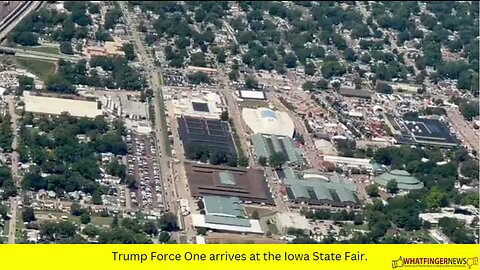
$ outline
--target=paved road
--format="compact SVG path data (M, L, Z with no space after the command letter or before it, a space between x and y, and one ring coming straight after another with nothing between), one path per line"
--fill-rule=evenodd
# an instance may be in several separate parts
M42 1L33 1L33 2L29 7L24 10L25 11L13 21L10 21L9 25L4 29L0 32L0 41L3 41L7 36L10 31L14 29L17 24L29 14L29 13L42 4ZM14 12L18 12L21 10L17 10ZM3 29L3 24L2 27Z
M12 163L11 166L11 170L12 178L16 185L20 187L20 178L18 174L18 163L19 157L16 151L17 147L17 131L16 133L17 125L17 116L15 112L15 102L11 95L8 101L9 105L9 113L11 117L11 127L14 134L12 145L12 152L11 159ZM11 218L9 222L9 226L8 243L11 244L15 243L15 237L17 217L16 218L17 210L17 198L12 197L10 200L10 208Z
M158 153L162 153L161 157L159 157L162 183L163 183L165 192L164 196L167 209L171 212L175 213L180 216L178 201L181 198L189 199L191 201L189 193L186 189L186 178L183 176L177 178L171 175L172 169L174 174L179 171L179 166L183 166L182 162L175 166L171 159L166 154L164 142L166 138L163 138L162 126L162 122L160 110L160 102L162 102L163 96L162 88L163 80L161 76L161 69L154 65L154 58L148 51L131 19L131 15L128 10L126 3L123 1L119 3L121 7L132 37L133 42L134 41L140 55L140 59L145 65L149 71L150 81L149 79L150 85L155 94L155 130L157 143ZM185 217L185 230L189 242L196 234L191 225L190 217ZM172 179L173 183L170 183L169 179Z
M246 129L242 119L241 112L233 92L230 89L228 81L228 76L224 72L225 68L219 68L219 89L225 99L229 114L229 117L233 120L233 124L240 139L241 146L245 154L249 159L249 167L255 167L255 161L251 152L249 150L251 149L247 143L249 139L247 135Z
M479 146L480 139L475 131L463 117L457 109L446 109L447 115L450 120L449 122L451 123L457 132L461 136L457 136L463 141L463 144L467 144L468 148L475 150L478 154L480 151L480 144Z

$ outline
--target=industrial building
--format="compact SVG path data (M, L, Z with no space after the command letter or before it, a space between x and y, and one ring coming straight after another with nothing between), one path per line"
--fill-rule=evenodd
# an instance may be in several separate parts
M284 136L292 138L295 130L293 122L289 115L285 112L275 111L268 108L263 107L255 109L249 108L244 108L242 111L242 116L244 121L249 128L254 133L270 134L275 135Z
M236 149L233 141L228 123L219 120L195 118L193 117L182 117L177 119L178 123L178 131L180 138L182 141L185 152L188 152L190 147L197 145L203 146L213 151L222 152L236 156Z
M258 220L248 219L241 201L238 197L210 196L203 196L203 202L205 209L205 215L198 215L196 214L192 215L193 226L205 228L217 231L226 232L255 233L263 233Z
M242 201L246 203L273 204L273 200L263 172L262 170L209 165L186 162L185 165L186 174L192 196L197 198L212 195L231 197L237 197Z
M239 98L243 99L252 100L267 100L267 98L265 92L261 91L243 90L239 90L237 93Z
M29 91L24 91L23 95L25 106L25 111L40 114L59 115L63 113L67 113L72 116L81 117L94 118L103 114L101 108L101 104L96 101L91 101L61 98L42 96L31 95Z
M421 189L424 187L423 183L406 171L404 170L391 170L393 171L386 172L374 178L374 182L384 187L391 181L394 180L396 181L399 189L404 190L416 190Z
M288 158L288 164L292 164L299 165L303 163L304 159L303 160L304 153L303 149L297 147L295 142L290 137L273 135L265 134L254 134L250 137L253 144L255 155L258 157L264 157L269 159L273 153L278 152L285 154Z
M277 213L275 216L275 223L279 232L283 235L287 235L289 230L290 229L301 230L304 235L310 235L311 227L306 217L296 212L289 212L287 213Z
M206 118L213 119L219 119L221 114L224 110L223 102L221 96L215 92L207 91L194 92L190 91L183 91L172 96L172 101L174 108L174 114L177 116L186 116Z
M337 173L326 174L326 173L295 172L292 168L288 167L277 173L285 186L285 190L290 201L294 203L306 203L313 206L318 205L338 207L358 207L360 203L356 193L357 189L353 182L343 178L342 176Z
M432 146L449 147L454 147L458 145L457 139L452 135L449 129L444 122L438 120L422 118L413 118L415 117L403 118L396 117L389 115L385 115L387 125L397 142L401 144L413 144L425 146L432 145Z

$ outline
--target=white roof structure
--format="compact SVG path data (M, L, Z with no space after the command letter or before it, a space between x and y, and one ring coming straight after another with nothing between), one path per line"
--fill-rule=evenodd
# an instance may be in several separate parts
M287 228L299 229L308 233L311 229L310 225L306 217L298 213L293 212L291 213L277 213L276 216L276 224L280 231L284 233L286 233Z
M220 95L214 92L208 91L195 92L187 91L179 93L179 98L171 100L174 106L174 114L177 115L197 117L213 119L218 119L223 111L223 103L222 99Z
M359 167L369 168L371 169L372 168L371 159L365 159L346 157L338 156L324 155L323 158L324 161L333 163Z
M248 219L250 225L249 227L243 226L238 226L231 224L214 223L210 223L206 221L205 215L197 214L191 214L192 222L194 227L198 227L207 228L215 230L242 233L252 233L263 234L263 231L258 220Z
M245 122L248 126L254 133L273 134L273 135L286 136L292 138L295 129L293 121L290 117L286 112L274 111L268 108L263 107L255 109L249 108L244 108L242 111L242 116Z
M69 113L71 116L93 118L97 116L102 115L102 110L98 108L97 102L93 101L78 100L49 97L40 96L36 96L30 95L27 90L24 94L25 111L35 113L50 114L55 115L59 115L65 112Z
M239 97L243 99L250 99L261 100L265 100L267 99L265 93L262 91L241 90L240 90L238 92Z

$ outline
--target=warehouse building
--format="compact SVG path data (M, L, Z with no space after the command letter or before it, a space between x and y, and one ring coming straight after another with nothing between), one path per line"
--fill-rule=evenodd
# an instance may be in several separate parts
M182 141L185 152L188 153L190 148L196 146L202 146L214 151L230 154L236 157L236 150L231 134L228 122L224 122L219 120L188 117L182 117L177 119L178 123L178 131L180 138Z
M186 174L192 196L198 198L213 195L227 197L237 197L245 203L252 203L273 205L274 203L266 179L262 170L209 165L186 162L185 165Z
M263 231L258 220L248 219L246 216L242 203L238 197L207 196L206 195L203 199L205 210L205 215L197 214L193 214L192 217L193 226L199 228L204 228L216 231L223 232L253 233L262 234Z
M242 111L242 116L244 121L253 133L269 134L289 137L292 138L295 130L293 121L290 117L286 112L274 111L268 108L263 107L255 109L249 108L244 108Z
M72 116L81 117L94 118L103 114L101 108L100 102L81 100L60 98L43 96L39 96L31 95L28 91L24 91L24 95L25 111L35 113L42 114L55 115L59 115L63 113L67 113Z
M385 117L387 125L397 142L401 144L414 144L424 146L429 146L452 147L456 147L458 143L457 139L452 135L449 129L444 122L438 120L412 117L406 118L395 117L391 115L386 115Z
M357 207L361 204L356 193L357 190L355 184L336 173L331 173L331 174L312 172L297 172L288 166L278 175L283 181L287 195L290 201L294 203L306 203L313 206L318 205L337 207Z
M250 137L253 144L255 155L258 157L264 157L268 159L275 153L282 153L289 158L287 164L301 165L304 161L303 157L304 153L303 149L296 147L295 142L290 137L284 136L273 135L265 134L254 134Z
M390 181L395 180L399 189L404 190L416 190L421 189L424 187L423 183L406 171L404 170L393 170L382 174L374 178L374 182L382 186L382 187L386 187Z

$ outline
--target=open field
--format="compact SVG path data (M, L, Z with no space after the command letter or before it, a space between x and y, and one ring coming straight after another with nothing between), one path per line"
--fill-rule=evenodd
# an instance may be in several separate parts
M55 72L56 67L54 62L50 61L34 59L29 59L18 57L16 57L16 62L19 68L21 68L25 69L38 76L41 80L45 81L49 76L54 74Z
M60 54L59 48L54 46L31 46L33 47L27 46L16 46L17 48L22 49L34 51L46 53L55 54Z

